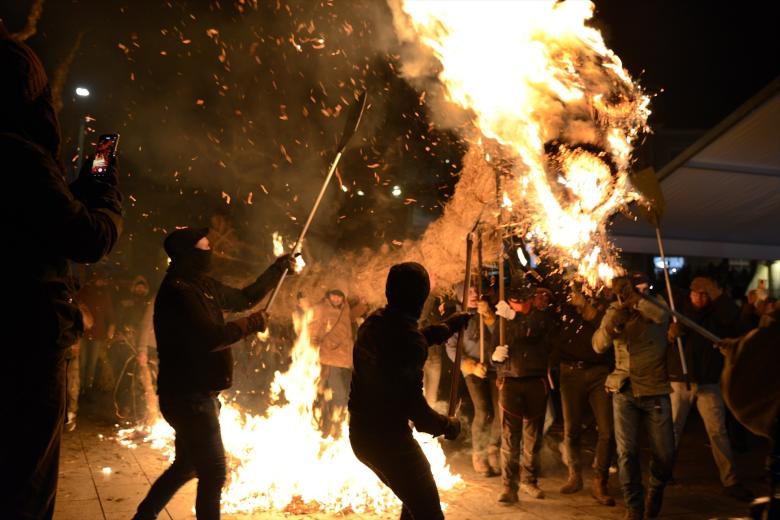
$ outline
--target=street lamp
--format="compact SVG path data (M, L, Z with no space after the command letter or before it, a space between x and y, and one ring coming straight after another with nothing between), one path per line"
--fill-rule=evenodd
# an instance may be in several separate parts
M400 197L402 193L401 187L398 185L394 185L396 186L393 186L391 193L394 197Z
M75 90L76 95L80 97L87 97L90 95L90 91L87 88L83 87L77 87Z

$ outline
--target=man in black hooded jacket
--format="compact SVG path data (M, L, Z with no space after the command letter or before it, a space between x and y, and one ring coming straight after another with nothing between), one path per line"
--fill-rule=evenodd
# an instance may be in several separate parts
M360 327L353 352L354 369L349 403L350 421L350 441L356 457L373 471L403 502L402 520L434 520L443 518L438 492L428 461L418 443L414 440L409 422L419 431L455 440L460 431L460 420L439 414L428 405L423 394L423 369L429 345L441 343L467 323L469 313L457 313L440 324L418 329L418 322L423 306L430 291L428 272L419 263L410 262L394 265L390 270L386 285L387 306L373 313Z
M292 270L291 255L281 256L251 284L242 289L230 288L208 275L212 253L207 238L208 228L182 228L170 233L164 243L165 250L172 261L155 300L154 324L159 360L158 388L160 409L163 416L176 432L174 462L156 481L138 508L135 519L154 519L180 487L197 476L196 516L199 520L219 518L221 491L226 478L226 464L218 416L220 405L217 393L232 386L233 360L230 346L245 336L266 329L266 317L263 311L226 323L222 311L241 311L253 307L276 285L285 268Z
M59 157L59 127L45 70L35 53L26 45L8 37L0 23L0 153L3 160L3 187L2 220L6 225L3 236L3 262L5 307L2 324L5 331L17 331L23 337L14 348L7 348L6 369L0 390L5 398L4 419L11 424L0 429L0 508L3 518L52 518L56 494L60 441L65 414L65 382L66 354L83 332L82 316L75 301L76 288L68 262L96 263L112 249L121 231L121 196L116 187L117 173L113 166L99 179L90 174L91 161L87 161L77 181L68 186Z

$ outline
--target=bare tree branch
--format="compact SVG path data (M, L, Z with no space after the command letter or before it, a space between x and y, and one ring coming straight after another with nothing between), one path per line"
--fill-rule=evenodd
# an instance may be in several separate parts
M38 23L41 17L43 8L43 0L34 0L32 6L28 15L25 27L19 32L12 34L13 38L24 41L35 35L37 33Z
M60 111L63 105L62 98L62 94L67 77L72 63L80 47L84 33L80 32L77 36L75 41L69 52L65 58L55 70L52 78L51 85L53 104L56 112Z

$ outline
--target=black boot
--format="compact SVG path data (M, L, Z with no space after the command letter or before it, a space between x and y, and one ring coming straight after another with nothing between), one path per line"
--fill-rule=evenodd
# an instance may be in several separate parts
M658 488L650 488L647 495L645 503L645 518L656 518L659 514L662 506L664 489L662 486Z

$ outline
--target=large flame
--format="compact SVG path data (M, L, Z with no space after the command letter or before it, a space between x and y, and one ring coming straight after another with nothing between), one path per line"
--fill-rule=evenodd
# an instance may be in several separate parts
M429 47L442 66L438 75L451 101L473 112L480 135L498 142L515 166L505 186L503 207L510 212L517 233L541 252L555 259L565 270L575 272L593 287L612 278L616 264L605 230L608 217L637 197L627 180L633 143L646 127L649 99L624 69L618 57L607 48L599 32L585 24L594 15L592 2L547 0L525 1L488 0L448 2L433 0L408 0L401 6L407 17L396 24L411 24L418 39Z
M399 508L400 503L392 492L381 483L372 472L355 458L350 446L346 421L341 424L339 436L324 438L317 425L313 408L316 399L320 369L318 350L309 343L308 316L301 327L301 332L292 351L292 364L286 373L277 372L271 388L273 397L279 404L272 406L261 416L245 414L235 404L224 404L220 416L223 439L229 462L228 481L222 496L222 511L229 513L247 513L263 511L281 511L293 513L328 512L382 512ZM414 432L430 462L439 490L452 489L462 479L451 472L438 441L430 436ZM174 431L162 420L144 432L144 440L173 458ZM139 429L119 431L120 443L134 448Z

